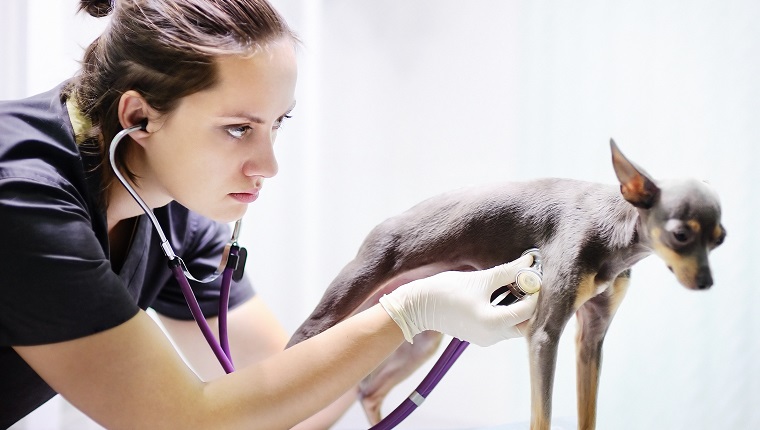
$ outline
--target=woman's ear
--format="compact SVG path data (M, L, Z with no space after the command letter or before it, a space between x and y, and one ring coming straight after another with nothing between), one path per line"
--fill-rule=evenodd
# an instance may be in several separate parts
M130 133L130 137L134 140L138 142L143 138L148 137L154 128L150 125L151 120L156 120L158 116L154 109L152 109L143 96L136 91L132 90L128 90L121 95L118 106L118 118L121 125L124 129L146 122L146 127L142 130L140 130Z

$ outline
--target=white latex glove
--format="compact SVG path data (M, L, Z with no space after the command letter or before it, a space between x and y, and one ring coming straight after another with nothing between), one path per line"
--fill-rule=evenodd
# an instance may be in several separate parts
M485 270L468 272L444 272L403 285L394 291L381 297L380 302L384 309L399 326L408 342L412 343L415 335L426 330L434 330L480 346L488 346L503 340L525 335L517 326L531 317L536 307L538 293L507 306L494 306L489 302L494 290L515 281L517 270L531 266L533 258L528 254L514 261Z

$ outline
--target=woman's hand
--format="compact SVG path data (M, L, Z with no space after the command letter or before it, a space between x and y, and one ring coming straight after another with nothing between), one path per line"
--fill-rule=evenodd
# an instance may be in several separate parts
M530 266L533 260L532 256L528 254L510 263L500 265L490 269L470 272L445 272L411 282L382 297L379 302L402 330L407 341L412 342L415 335L426 330L434 330L482 346L492 345L502 340L523 336L519 324L532 317L537 301L537 293L509 306L492 306L490 299L495 290L514 281L518 270Z

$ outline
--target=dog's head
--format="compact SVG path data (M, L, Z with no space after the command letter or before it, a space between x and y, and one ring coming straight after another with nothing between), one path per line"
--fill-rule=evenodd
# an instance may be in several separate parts
M695 180L678 180L655 182L648 174L627 159L618 148L612 139L611 144L613 166L620 183L621 192L624 199L639 209L642 230L639 234L643 243L651 247L655 253L665 262L681 284L690 289L706 289L712 286L713 281L708 258L709 253L724 241L726 232L720 221L721 215L720 203L717 195L707 183Z

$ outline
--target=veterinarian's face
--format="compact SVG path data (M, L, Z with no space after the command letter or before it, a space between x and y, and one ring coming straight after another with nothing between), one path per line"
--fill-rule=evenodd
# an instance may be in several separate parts
M158 131L152 134L153 144L145 145L145 160L148 172L166 195L192 210L216 220L226 222L241 219L248 205L256 199L265 179L276 175L278 167L273 148L278 131L294 105L294 94L297 72L293 41L288 38L269 44L251 57L223 57L217 61L218 83L210 88L184 97L175 109L158 124Z

